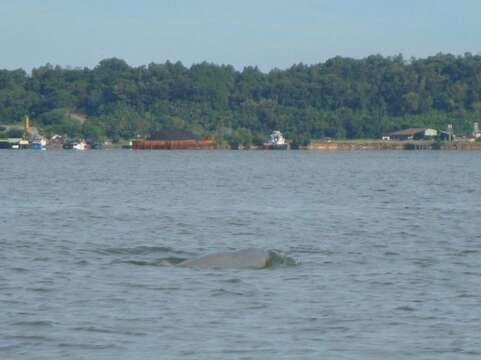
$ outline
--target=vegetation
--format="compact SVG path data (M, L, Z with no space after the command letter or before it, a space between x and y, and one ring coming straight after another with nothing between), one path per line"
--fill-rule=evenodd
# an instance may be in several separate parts
M414 126L421 126L445 129L448 123L453 123L457 133L470 133L473 121L481 119L481 56L468 54L461 56L439 54L425 59L405 59L401 56L390 57L372 56L360 60L337 57L316 65L297 64L286 70L273 70L265 74L255 67L247 67L238 72L231 66L202 63L187 68L180 63L151 64L147 66L131 67L125 61L115 58L102 60L94 69L68 69L47 65L34 69L30 75L22 70L0 70L0 123L20 122L24 114L29 114L36 125L46 132L81 136L97 140L108 137L115 141L137 137L149 137L161 131L172 129L189 131L198 136L214 136L218 142L249 145L261 142L271 130L279 129L297 145L307 144L311 139L326 137L341 139L378 138L385 131ZM72 113L86 114L87 121L81 123Z
M23 130L22 129L14 128L10 128L12 129L1 131L0 129L0 138L22 138L24 134Z

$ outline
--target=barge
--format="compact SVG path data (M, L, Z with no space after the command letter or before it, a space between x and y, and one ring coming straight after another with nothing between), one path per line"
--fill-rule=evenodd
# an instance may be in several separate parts
M132 150L161 150L190 149L215 149L215 143L213 139L195 140L196 139L180 140L153 140L137 139L132 141Z

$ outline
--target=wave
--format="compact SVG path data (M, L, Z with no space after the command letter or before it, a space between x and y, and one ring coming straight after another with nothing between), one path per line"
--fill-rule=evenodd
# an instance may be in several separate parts
M24 320L22 321L18 321L12 324L15 326L38 327L51 327L55 325L56 324L54 321L46 320Z

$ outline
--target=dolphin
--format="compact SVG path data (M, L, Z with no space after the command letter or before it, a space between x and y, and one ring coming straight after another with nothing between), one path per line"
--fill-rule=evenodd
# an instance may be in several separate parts
M201 257L180 262L176 266L183 267L187 267L203 269L263 269L272 266L272 255L269 251L257 248L247 248L241 250L212 253Z

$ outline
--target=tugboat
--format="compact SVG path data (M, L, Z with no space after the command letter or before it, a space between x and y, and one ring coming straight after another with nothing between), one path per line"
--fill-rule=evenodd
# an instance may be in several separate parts
M274 130L270 135L268 141L263 144L263 148L267 150L287 150L289 149L289 145L286 141L281 132L277 130Z
M38 134L36 130L34 131L34 135L31 134L33 129L30 125L31 125L31 121L28 115L24 115L23 124L24 130L22 139L17 143L19 144L12 145L12 149L23 149L42 150L46 150L47 143L46 139Z
M28 149L39 150L46 150L46 148L47 142L45 138L41 137L33 137L30 141L29 146L28 144Z

